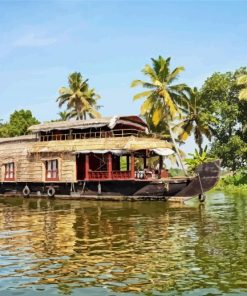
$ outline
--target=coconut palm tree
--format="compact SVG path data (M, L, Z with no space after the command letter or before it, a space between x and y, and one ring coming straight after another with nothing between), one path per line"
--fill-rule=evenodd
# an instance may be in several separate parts
M84 80L80 72L75 72L69 75L68 80L69 87L62 87L59 91L60 95L57 99L58 104L59 102L59 107L61 107L65 104L67 104L67 118L71 118L74 117L79 120L80 119L86 119L88 114L92 118L100 117L100 113L97 110L97 101L101 96L97 95L94 89L90 89L88 84L88 80Z
M95 93L94 89L89 89L87 93L86 92L86 96L88 100L88 104L86 105L80 104L82 105L73 105L67 110L67 114L66 115L67 119L75 118L80 119L84 119L84 121L87 117L88 116L90 118L97 118L101 117L100 113L97 111L102 107L98 105L97 104L97 100L98 98L96 94Z
M59 115L59 119L57 120L62 121L66 121L68 118L68 112L66 111L61 111L57 114Z
M194 134L195 141L199 148L201 154L202 150L203 151L202 147L203 139L203 135L210 140L212 135L213 128L211 124L217 120L213 116L205 112L205 107L203 107L203 102L199 92L197 88L186 88L183 92L185 99L188 102L187 107L182 109L185 114L182 121L173 128L178 132L178 139L182 141L186 141L190 135Z
M242 100L247 100L247 75L242 75L238 77L237 81L237 85L244 87L240 90L239 95L239 99Z
M146 65L142 71L144 75L148 77L149 81L135 80L131 83L132 87L140 86L147 89L146 91L136 94L133 98L135 100L143 98L145 99L141 107L141 114L144 115L151 114L153 123L156 127L163 121L167 127L175 149L180 161L180 163L184 171L185 171L183 164L173 133L171 123L181 112L181 107L187 104L184 99L182 92L187 86L184 84L174 84L181 72L184 71L184 67L178 67L171 71L170 68L170 62L171 58L164 59L161 55L156 59L152 59L152 65Z

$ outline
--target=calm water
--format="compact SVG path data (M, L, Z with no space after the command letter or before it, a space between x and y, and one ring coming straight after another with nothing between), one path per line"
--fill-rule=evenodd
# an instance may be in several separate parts
M138 202L130 203L63 201L56 200L9 198L0 198L0 295L101 295L184 295L188 296L225 295L247 295L247 196L234 195L225 195L221 193L210 193L204 206L196 200L183 205L160 202Z

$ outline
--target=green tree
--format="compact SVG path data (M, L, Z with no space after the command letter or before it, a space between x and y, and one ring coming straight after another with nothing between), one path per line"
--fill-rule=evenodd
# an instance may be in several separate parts
M1 125L0 128L0 136L3 137L10 137L24 135L28 133L28 128L32 125L38 124L40 122L31 114L33 113L29 110L25 110L21 109L23 110L16 111L11 114L8 122Z
M243 140L241 136L237 135L233 135L225 142L221 142L218 140L212 144L211 155L215 155L219 158L222 159L222 166L229 168L234 172L235 172L243 167L246 167L247 163L247 145L245 141Z
M76 117L74 118L78 119L86 119L88 114L90 118L101 117L97 109L97 101L101 96L97 95L94 89L90 89L88 83L88 79L84 80L80 72L75 72L70 74L68 78L68 87L62 87L59 91L60 95L57 99L60 108L66 103L68 118Z
M148 81L138 80L134 80L131 84L132 87L140 86L148 90L136 94L133 98L135 100L143 98L145 99L141 107L141 114L146 117L152 118L152 122L156 127L162 122L166 127L168 131L181 164L184 170L183 163L173 134L171 122L181 113L180 107L185 104L182 93L186 86L185 84L174 84L181 72L184 71L184 67L178 67L173 70L170 70L170 62L171 58L164 59L161 55L156 59L152 59L152 65L146 65L142 71L144 75L148 77Z
M240 68L234 72L218 73L220 72L215 73L206 80L201 90L202 101L204 106L207 111L206 114L212 115L217 119L212 123L213 129L213 142L211 152L213 155L222 159L222 166L230 169L234 171L239 168L246 165L246 159L245 150L247 145L246 142L246 133L244 128L247 121L247 101L243 100L239 100L239 91L241 88L237 83L237 77L247 74L247 68Z

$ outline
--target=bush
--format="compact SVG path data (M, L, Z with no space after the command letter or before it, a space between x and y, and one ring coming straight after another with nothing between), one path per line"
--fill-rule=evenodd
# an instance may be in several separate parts
M218 190L222 190L230 192L247 191L247 169L242 169L235 174L233 175L229 175L221 178L221 179L217 185L216 188Z

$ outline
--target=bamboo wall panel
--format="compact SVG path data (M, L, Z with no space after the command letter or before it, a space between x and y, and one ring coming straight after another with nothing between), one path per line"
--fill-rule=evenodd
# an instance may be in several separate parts
M59 168L60 182L76 182L76 168L75 155L59 153L45 153L45 159L43 153L30 154L30 150L34 143L29 141L25 141L19 142L0 143L0 178L1 182L4 182L4 164L11 162L15 162L15 182L45 182L45 160L52 159L59 159Z

